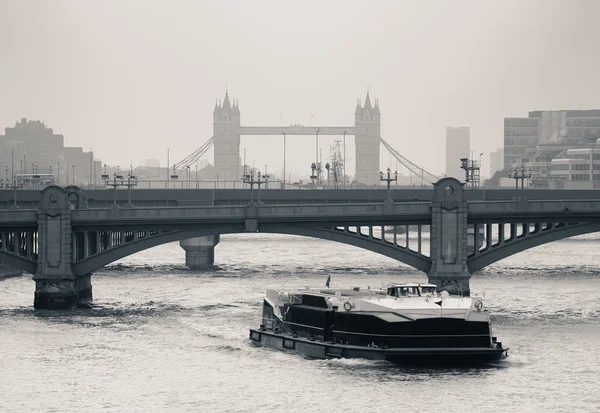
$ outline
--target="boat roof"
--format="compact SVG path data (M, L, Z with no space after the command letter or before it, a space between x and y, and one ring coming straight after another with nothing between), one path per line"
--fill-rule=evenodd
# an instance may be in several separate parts
M394 283L392 284L391 284L387 287L431 287L435 288L436 286L435 284L425 283Z

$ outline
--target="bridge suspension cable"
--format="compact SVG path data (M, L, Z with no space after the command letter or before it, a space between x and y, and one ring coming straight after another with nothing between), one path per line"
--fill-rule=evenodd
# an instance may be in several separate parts
M212 137L207 141L199 148L185 158L181 161L175 164L174 164L173 168L177 171L182 170L192 165L206 153L214 143L214 137Z
M380 138L383 145L397 161L405 167L412 173L418 177L431 184L436 182L441 178L427 171L423 168L417 165L402 155L397 151L382 138Z

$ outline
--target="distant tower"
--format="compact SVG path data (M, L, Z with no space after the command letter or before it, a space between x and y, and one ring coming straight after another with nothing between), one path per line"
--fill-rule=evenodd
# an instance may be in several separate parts
M380 138L381 115L377 99L375 102L375 106L373 107L370 100L369 92L367 92L364 107L358 101L355 112L355 134L356 156L356 180L360 183L371 185L379 185L379 180Z
M240 113L237 99L231 105L227 90L222 105L219 102L215 103L213 114L214 159L215 172L218 174L218 180L222 181L227 180L227 181L240 180L241 176L240 169L240 136L238 132L240 125Z

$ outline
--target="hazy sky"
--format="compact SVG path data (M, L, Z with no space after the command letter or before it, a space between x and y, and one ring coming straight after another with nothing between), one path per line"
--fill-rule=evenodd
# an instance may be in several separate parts
M243 125L277 125L297 122L308 125L314 113L313 125L353 125L356 98L364 98L367 87L381 101L383 138L410 159L435 173L444 170L445 126L471 125L471 149L484 153L484 168L490 152L502 146L504 116L526 116L530 109L600 108L599 1L504 0L500 1L306 1L151 1L147 0L63 1L0 0L0 127L12 126L21 117L43 120L58 133L64 134L66 145L92 148L105 163L125 165L143 163L146 158L158 158L166 164L166 147L171 148L171 163L187 155L212 136L212 112L216 97L222 98L227 84L231 96L239 99ZM248 160L277 171L282 166L282 138L242 137L242 147L246 147ZM288 142L288 169L307 172L314 156L314 137L289 137ZM384 153L381 168L396 164ZM333 138L319 140L325 153ZM353 159L349 161L349 173L354 171Z

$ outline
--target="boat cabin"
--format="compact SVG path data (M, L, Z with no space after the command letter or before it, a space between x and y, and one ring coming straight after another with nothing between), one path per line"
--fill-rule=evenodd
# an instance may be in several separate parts
M387 295L393 297L408 297L415 296L419 297L424 296L429 296L435 294L436 290L436 285L432 284L419 284L410 283L406 284L399 284L388 286L387 291Z

